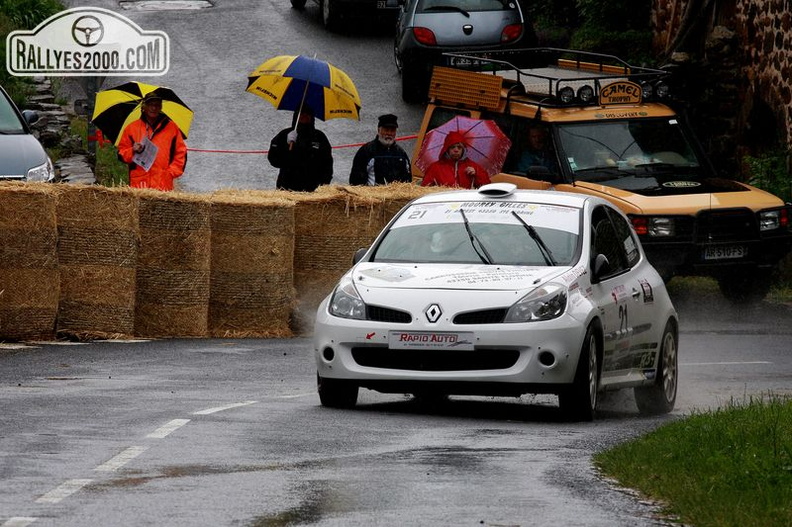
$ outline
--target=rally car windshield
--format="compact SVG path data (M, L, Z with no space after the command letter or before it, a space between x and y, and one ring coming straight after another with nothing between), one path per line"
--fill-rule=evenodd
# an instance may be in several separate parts
M566 163L576 179L585 181L590 180L604 181L642 173L651 174L666 170L684 170L690 173L698 173L700 165L694 150L676 118L629 120L566 124L558 126L558 137L562 162Z
M425 263L450 263L537 266L570 266L578 259L580 210L575 208L528 204L509 204L530 207L522 209L500 208L501 203L476 203L468 203L415 205L402 214L381 240L371 261L384 262Z

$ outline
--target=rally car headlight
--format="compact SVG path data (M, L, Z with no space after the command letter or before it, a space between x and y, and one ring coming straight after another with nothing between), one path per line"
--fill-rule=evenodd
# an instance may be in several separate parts
M45 182L50 181L54 178L54 168L51 160L47 157L47 161L43 164L28 170L26 178L29 181Z
M525 322L547 320L553 319L562 315L566 309L567 299L567 287L557 284L547 284L533 291L524 297L510 308L507 313L504 322Z
M345 276L340 282L333 293L329 305L329 311L332 315L343 318L358 319L365 320L366 308L365 304L360 297L353 282L349 276Z

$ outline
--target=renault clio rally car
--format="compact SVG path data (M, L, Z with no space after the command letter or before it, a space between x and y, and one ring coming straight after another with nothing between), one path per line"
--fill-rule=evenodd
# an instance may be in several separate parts
M416 142L415 161L426 132L458 115L493 120L513 142L501 172L492 177L493 182L512 182L520 188L563 191L598 196L610 201L630 218L650 262L667 281L676 276L703 276L715 278L725 298L739 304L763 299L771 286L774 271L792 246L792 206L770 193L716 172L683 116L673 108L673 78L668 71L633 66L614 56L563 49L536 48L483 53L445 54L445 66L435 67L424 117ZM551 164L528 166L522 163L531 136L537 129L546 134L546 157ZM419 182L424 174L414 162L413 177Z
M566 193L517 190L514 185L501 183L474 190L435 193L416 199L402 209L369 247L358 252L355 264L318 308L313 337L320 401L328 407L354 407L361 387L385 393L406 393L418 396L473 395L519 396L528 393L557 393L561 410L574 420L593 420L599 391L633 387L640 412L665 414L676 404L678 327L677 315L660 276L648 262L627 218L608 202L596 197Z

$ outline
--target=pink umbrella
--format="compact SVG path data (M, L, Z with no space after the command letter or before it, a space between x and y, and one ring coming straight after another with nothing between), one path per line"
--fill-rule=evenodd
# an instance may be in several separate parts
M425 173L430 164L438 160L443 151L444 142L448 134L455 131L462 134L466 147L466 155L485 169L490 176L500 172L507 155L511 146L511 141L501 130L493 120L487 120L475 119L462 116L456 116L449 121L429 131L425 137L416 161L416 166Z

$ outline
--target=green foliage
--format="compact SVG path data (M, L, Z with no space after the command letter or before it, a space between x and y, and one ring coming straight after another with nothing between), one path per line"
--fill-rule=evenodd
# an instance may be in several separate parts
M50 16L65 9L65 6L56 0L0 0L0 55L5 61L6 53L6 38L11 31L23 29L32 29ZM28 96L32 93L32 87L30 81L27 77L16 77L9 74L7 70L4 66L0 68L0 83L19 107L24 107Z
M779 197L786 202L792 201L792 177L790 177L789 168L790 158L792 151L785 149L774 149L756 156L745 156L743 160L747 166L749 171L747 182L752 185L758 187Z
M51 16L65 9L65 6L57 0L0 0L0 12L8 18L14 26L15 29L34 29L37 25Z
M792 524L792 443L792 399L771 395L767 397L751 398L741 403L733 401L725 407L708 413L697 413L685 419L668 424L645 436L595 456L595 462L603 473L618 480L623 485L638 489L646 495L668 504L667 512L677 515L686 523L702 527L741 527L745 526L786 527Z
M118 159L116 146L104 142L104 144L96 148L95 176L97 183L106 186L124 186L128 185L128 169L127 165ZM72 120L70 128L71 133L81 138L83 142L84 148L88 148L88 120L82 117L77 117Z
M572 36L570 48L607 54L616 56L634 65L648 65L654 62L651 47L652 35L650 29L640 30L630 29L609 31L588 24L578 29Z

